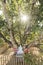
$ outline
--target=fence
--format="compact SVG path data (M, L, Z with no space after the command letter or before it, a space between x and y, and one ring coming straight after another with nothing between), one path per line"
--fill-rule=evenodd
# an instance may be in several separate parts
M38 65L43 65L43 59L39 59L37 63L36 61L36 64L34 62L34 60L32 64L26 63L26 62L24 58L24 57L19 56L21 57L17 57L14 55L3 55L5 56L0 57L0 65ZM41 62L41 60L42 60L42 61Z
M27 64L23 57L16 57L15 55L11 56L5 55L7 56L2 56L0 59L0 65L27 65Z

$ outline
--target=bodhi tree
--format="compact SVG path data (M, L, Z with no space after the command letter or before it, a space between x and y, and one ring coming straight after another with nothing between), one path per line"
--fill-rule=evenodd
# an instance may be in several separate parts
M42 37L43 34L43 30L42 32L43 29L42 30L43 25L43 17L42 6L43 4L41 0L0 0L1 5L0 3L0 9L2 9L3 13L4 14L0 16L0 24L1 22L0 27L0 38L3 38L5 41L6 42L11 46L15 47L13 46L15 46L15 43L18 47L20 43L22 46L23 44L32 43L28 45L30 46L28 47L37 45L36 43L35 45L35 41L37 43L38 40L38 44L40 43L40 39L43 39L43 35ZM41 32L42 34L40 34Z

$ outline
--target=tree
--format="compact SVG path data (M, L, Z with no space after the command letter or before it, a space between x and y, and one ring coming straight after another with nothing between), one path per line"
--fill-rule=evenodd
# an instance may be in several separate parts
M1 7L3 11L3 15L2 15L0 20L1 22L0 22L2 25L0 26L0 37L2 37L5 40L5 42L9 43L10 45L14 47L15 43L18 46L20 43L22 46L23 44L27 44L27 43L35 43L35 40L37 42L37 39L38 39L38 41L40 40L40 38L43 39L41 37L40 31L42 31L43 32L42 29L43 26L42 25L40 26L40 23L42 23L43 22L43 18L42 18L43 17L42 15L42 6L43 4L42 1L39 0L35 0L33 1L33 0L26 0L24 1L24 0L23 1L22 0L19 0L17 1L16 0L14 1L14 0L3 0L3 1L0 1L2 4L1 4ZM22 21L25 22L24 20L24 17L23 16L26 14L28 18L28 20L26 21L27 22L22 24ZM23 20L21 20L22 19L21 16L23 17ZM29 45L29 46L32 46L32 44ZM33 47L35 44L33 44ZM26 16L25 16L26 19ZM39 13L41 13L39 14ZM41 16L40 15L41 14ZM40 20L42 20L40 21ZM41 9L40 8L41 8ZM39 43L39 42L38 42Z

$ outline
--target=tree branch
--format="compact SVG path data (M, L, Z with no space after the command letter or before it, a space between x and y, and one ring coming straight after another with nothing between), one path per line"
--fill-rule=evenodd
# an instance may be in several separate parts
M12 42L6 39L6 38L0 31L0 37L4 39L6 43L7 42L9 45L9 46L13 46ZM15 43L18 47L18 44L15 39Z
M37 43L37 41L41 41L39 40L43 39L43 37L38 39L37 40L35 40L29 44L28 45L29 49L31 47L35 47L33 46L37 47L41 45L43 45L42 43ZM36 44L35 42L36 41Z
M14 42L17 40L14 40L14 37L12 33L12 16L11 18L7 12L9 11L7 11L5 2L2 1L3 8L3 12L5 16L9 29L10 37L13 47L16 46L14 44L18 45L18 44ZM5 1L6 1L7 0L5 0ZM11 20L10 21L10 19L11 19Z
M6 38L0 31L0 37L4 39L5 41L6 42L10 45L12 46L12 42L6 39Z

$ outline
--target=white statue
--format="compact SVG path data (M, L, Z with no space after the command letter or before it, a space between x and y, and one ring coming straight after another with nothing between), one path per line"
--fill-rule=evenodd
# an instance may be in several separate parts
M18 48L17 54L20 54L18 55L23 54L24 54L22 46L20 45Z

